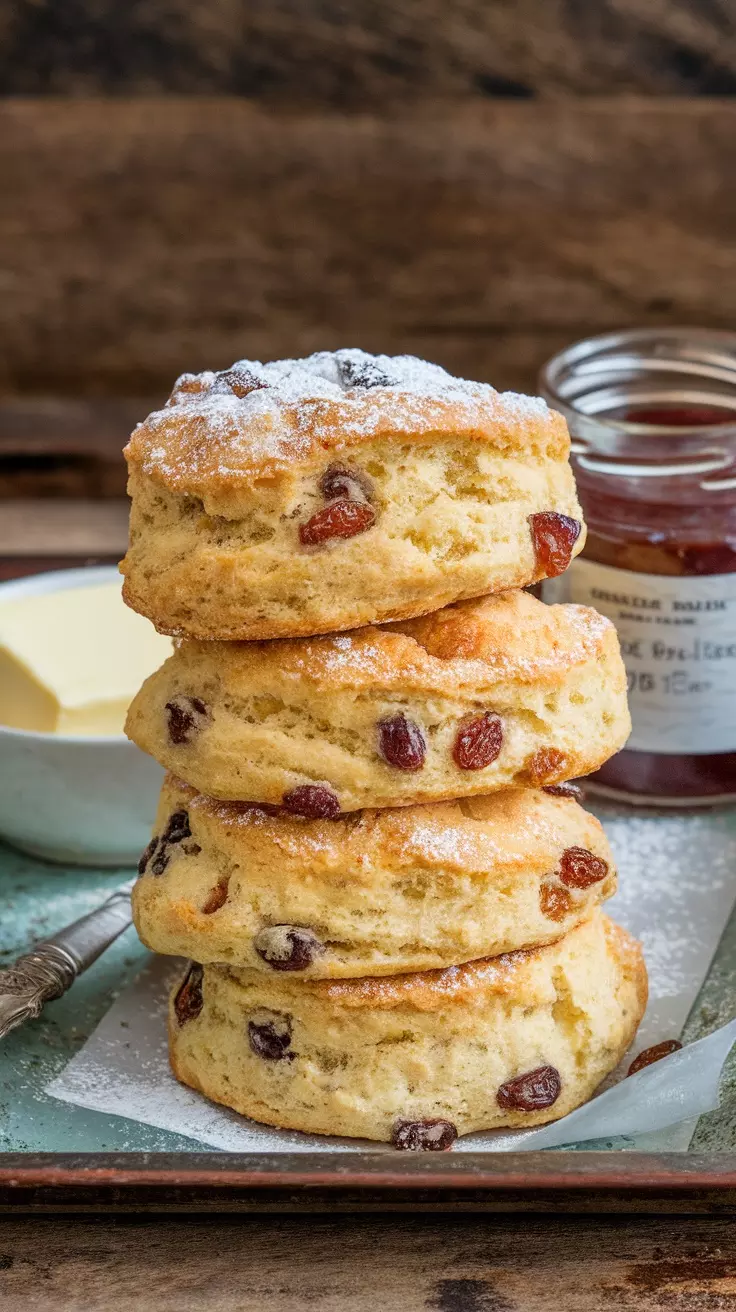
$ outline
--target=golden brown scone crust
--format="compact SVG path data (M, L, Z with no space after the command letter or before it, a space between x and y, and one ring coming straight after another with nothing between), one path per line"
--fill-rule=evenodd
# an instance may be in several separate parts
M324 786L336 795L341 811L408 804L482 794L516 784L542 785L592 772L624 744L630 730L625 675L614 627L592 609L571 605L546 606L527 593L515 592L457 605L421 620L327 637L253 644L182 642L162 668L146 681L130 708L125 732L144 750L199 791L221 799L278 803L293 789L306 785ZM470 721L487 712L501 717L503 741L496 759L481 768L460 768L454 756L457 738ZM389 764L382 753L380 724L399 716L418 726L426 747L422 768L408 770ZM194 697L203 708L185 741L171 742L171 706L186 708Z
M239 361L229 371L182 375L164 409L153 413L136 428L124 453L129 463L173 492L199 496L251 486L253 480L314 462L326 452L342 454L383 438L411 442L434 439L438 433L467 435L481 445L553 459L567 459L570 441L564 419L540 398L498 392L489 385L452 377L442 368L415 357L374 356L350 349L334 352L321 352L303 359L270 362ZM341 365L351 361L377 377L384 368L395 381L388 384L351 385L338 379ZM239 397L225 379L239 369L261 385Z
M154 951L273 973L257 945L267 945L271 927L306 929L322 948L299 972L300 978L333 978L421 971L551 942L579 923L616 890L616 868L600 823L573 800L530 789L512 789L489 796L428 806L362 812L337 820L305 820L211 800L168 775L163 788L154 833L164 834L172 814L186 812L191 837L168 846L163 871L157 874L150 857L133 893L134 920L141 939ZM565 883L560 863L564 852L581 848L599 859L594 882L584 889Z
M538 399L498 393L487 385L452 378L441 369L410 357L376 357L344 351L266 365L244 361L221 374L187 375L180 379L167 406L137 427L126 449L132 500L130 548L122 565L125 599L164 632L208 639L258 639L328 632L426 613L458 599L525 585L546 576L533 545L528 516L552 511L583 523L568 462L569 440L564 420ZM365 485L354 494L372 508L376 519L356 535L304 546L299 532L326 504L321 478L335 464L353 471ZM259 385L236 396L229 381L237 372ZM577 555L586 540L583 527L571 551ZM369 385L349 385L347 377L368 379Z
M313 981L205 965L199 1013L181 1023L172 1001L169 1032L172 1068L178 1079L214 1100L266 1124L311 1132L389 1140L398 1120L448 1119L460 1134L486 1129L527 1127L559 1118L586 1100L626 1053L647 1003L646 973L639 944L599 912L552 945L434 972L363 980ZM532 1112L501 1108L495 1096L502 1085L542 1066L554 1067L562 1087L554 1104ZM276 1030L285 1043L281 1060L266 1059L251 1046L251 1024L260 1028L254 1037Z

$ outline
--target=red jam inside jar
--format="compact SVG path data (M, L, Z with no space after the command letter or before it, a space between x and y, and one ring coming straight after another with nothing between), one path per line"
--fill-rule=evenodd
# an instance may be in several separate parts
M565 413L573 441L573 463L588 531L585 551L554 591L545 585L545 599L581 601L607 613L617 626L628 675L633 731L629 744L589 779L594 791L638 803L682 805L707 804L736 798L736 335L684 329L616 333L578 344L551 361L542 374L542 389L551 405Z

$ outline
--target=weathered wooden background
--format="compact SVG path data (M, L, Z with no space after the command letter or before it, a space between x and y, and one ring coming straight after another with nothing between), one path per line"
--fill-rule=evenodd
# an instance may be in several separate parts
M58 485L53 460L62 432L73 467L64 488L111 495L120 487L104 466L131 417L164 395L178 371L345 344L422 353L460 372L512 387L533 388L538 367L552 351L585 334L627 324L687 322L732 327L735 305L736 3L732 0L362 0L129 0L4 0L0 9L0 449L0 481L30 478L34 495Z
M260 97L275 103L378 109L389 99L485 95L600 94L625 91L665 95L726 95L736 93L736 17L732 0L221 0L66 0L13 0L3 4L0 94L133 94L163 92Z

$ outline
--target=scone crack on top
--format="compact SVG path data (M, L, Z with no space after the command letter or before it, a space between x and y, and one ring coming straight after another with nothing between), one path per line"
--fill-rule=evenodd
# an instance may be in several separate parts
M123 564L126 600L165 632L209 639L259 639L336 631L420 615L457 600L518 587L560 573L583 546L585 534L568 460L569 440L564 420L540 399L498 392L487 384L455 379L440 367L405 355L395 358L348 350L267 364L243 360L224 372L182 376L167 405L139 425L126 448L132 501L130 548Z

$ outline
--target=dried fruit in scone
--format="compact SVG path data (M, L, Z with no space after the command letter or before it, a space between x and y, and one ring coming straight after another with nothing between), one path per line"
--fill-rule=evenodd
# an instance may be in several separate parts
M155 832L163 837L171 828L170 817L186 817L187 840L168 848L165 867L146 861L133 894L134 919L141 939L156 952L305 978L373 976L437 968L549 942L574 928L616 890L616 869L601 823L573 801L533 789L510 789L483 797L420 806L375 810L310 820L256 805L217 802L168 776L162 789ZM570 885L569 869L586 872L586 878Z
M623 745L630 731L625 674L614 626L591 609L574 605L549 606L520 591L453 605L424 618L337 635L257 643L228 643L181 640L170 659L146 681L130 707L126 730L136 744L201 792L221 799L269 803L308 818L331 817L364 807L396 806L486 793L517 784L534 787L551 786L595 770ZM171 731L170 705L190 705L193 700L203 708L185 739Z
M172 1068L179 1079L207 1096L260 1122L298 1130L383 1140L404 1151L441 1151L451 1148L456 1136L479 1130L529 1127L562 1117L589 1098L629 1048L646 1005L647 979L639 944L597 910L591 917L553 944L431 972L340 980L305 980L291 973L271 974L208 964L203 969L201 1010L191 1020L172 1005L169 1031Z
M496 391L488 385L455 378L438 366L410 356L372 356L356 349L268 363L241 361L226 371L180 377L166 406L139 425L126 448L132 500L129 549L122 566L126 600L164 632L209 639L258 639L323 633L428 613L456 600L523 586L560 573L584 545L585 531L569 464L569 438L564 420L540 399Z

